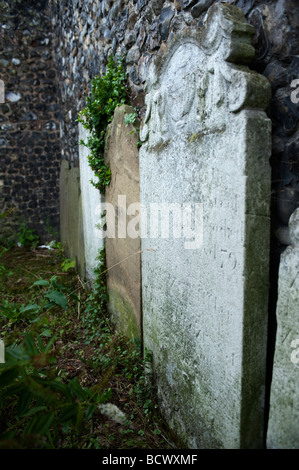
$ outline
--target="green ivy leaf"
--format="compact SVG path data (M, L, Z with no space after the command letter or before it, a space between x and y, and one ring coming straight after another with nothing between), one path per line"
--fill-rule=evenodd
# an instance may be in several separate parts
M51 291L44 295L50 302L55 304L59 306L65 310L67 309L68 304L66 296L62 293L55 290Z

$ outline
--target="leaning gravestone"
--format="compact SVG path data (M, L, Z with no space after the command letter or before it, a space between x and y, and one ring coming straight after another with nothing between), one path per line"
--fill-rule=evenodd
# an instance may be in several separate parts
M137 230L132 234L128 228L135 222L130 215L131 210L134 216L140 200L139 189L138 130L131 124L125 124L125 117L134 113L134 108L124 105L116 108L113 120L109 127L106 135L105 154L105 161L111 169L111 182L105 193L105 201L107 233L105 240L107 275L107 286L109 298L108 303L108 310L119 331L132 339L141 337L141 317L140 238Z
M153 363L161 405L168 422L189 448L254 448L262 446L267 328L268 270L269 255L270 151L270 123L263 110L269 102L270 88L265 78L250 70L245 64L252 60L254 50L250 42L254 28L247 23L240 9L222 4L214 4L209 11L203 28L197 32L185 32L174 39L164 56L157 59L150 72L146 97L147 109L141 133L140 168L143 307L144 344L153 354Z
M84 278L85 274L85 266L84 243L83 231L82 208L80 185L80 179L79 168L75 167L71 168L69 162L66 160L62 160L60 168L60 238L68 258L76 258L76 267L81 277Z
M267 447L273 449L299 449L299 333L299 318L298 311L299 289L299 208L292 215L289 222L291 245L281 255L279 274L279 284L276 317L277 315L277 330L273 372L271 388L269 422L267 438Z

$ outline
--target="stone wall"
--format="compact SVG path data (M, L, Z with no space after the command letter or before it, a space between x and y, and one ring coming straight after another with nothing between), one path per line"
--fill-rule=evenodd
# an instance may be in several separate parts
M16 232L21 222L25 221L27 225L37 231L42 240L53 239L53 231L59 232L59 177L60 155L59 130L59 105L56 80L56 68L53 63L51 22L49 14L48 2L44 0L36 1L2 1L0 5L0 77L5 87L5 102L0 105L0 148L1 156L0 181L1 213L13 208L10 218L1 218L1 238L6 240L10 238L15 239Z

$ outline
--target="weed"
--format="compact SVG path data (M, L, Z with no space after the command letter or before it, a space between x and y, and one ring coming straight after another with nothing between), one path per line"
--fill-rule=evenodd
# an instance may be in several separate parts
M6 247L0 247L0 276L8 275L9 273L6 268L5 264L1 261L2 256L8 251L8 248Z
M135 122L138 116L139 115L135 112L136 113L130 113L125 115L124 117L124 121L126 125L132 124L132 126Z
M0 214L0 219L5 218L7 218L11 216L16 210L16 208L12 207L8 209L1 213ZM0 199L0 201L4 199L2 196Z
M31 249L35 249L37 246L39 242L39 237L36 232L32 229L28 228L26 224L22 224L19 229L18 234L18 241L21 247L27 247Z
M86 106L79 114L77 121L83 124L84 127L90 131L90 135L85 143L82 139L79 144L84 145L90 149L90 153L88 157L89 164L97 177L97 181L92 180L91 183L103 193L106 186L110 184L111 174L110 168L104 163L104 153L105 137L108 124L112 121L115 108L119 105L129 103L127 87L126 83L127 79L123 64L123 59L115 59L111 56L108 62L106 74L97 76L92 79L91 86L91 91L88 97Z
M7 428L0 428L1 436L1 447L13 447L17 444L26 447L28 442L34 442L34 446L51 447L59 434L64 431L69 432L70 427L78 430L84 425L84 421L91 419L98 405L107 399L107 394L94 389L83 388L76 377L65 384L53 373L53 369L48 367L56 360L51 349L55 341L55 337L51 338L46 345L40 336L33 337L26 334L23 344L18 347L11 347L6 349L6 363L0 365L0 381L1 415L6 414L12 406L14 410L14 416L10 416L10 420Z
M39 306L36 304L20 305L14 302L10 302L5 298L0 304L0 315L8 319L12 324L17 323L21 321L25 321L33 317L33 315L36 316L39 311Z
M58 236L58 234L56 230L51 226L49 217L48 216L46 222L45 227L46 231L51 235L53 239L56 239Z
M0 330L6 346L5 357L7 362L0 367L0 447L27 448L170 448L162 436L167 432L156 403L154 383L149 375L144 373L151 361L151 352L144 351L140 342L127 339L117 332L107 312L107 300L105 251L99 252L94 289L89 291L72 268L60 274L62 261L58 250L45 251L40 257L40 249L37 253L15 247L12 252L5 252L2 261L7 272L13 265L13 277L3 277L3 297L1 301L6 310L6 315L0 315ZM116 407L127 417L122 423L116 423L101 412L99 406L106 403Z
M65 294L66 288L63 284L59 283L56 275L51 277L49 281L42 279L35 281L32 287L37 286L43 287L47 287L47 290L43 293L44 299L42 306L47 309L53 307L53 305L57 305L65 310L67 309L68 305L67 298Z
M76 262L75 258L71 258L73 259L66 259L62 262L61 267L63 272L66 272L76 267Z

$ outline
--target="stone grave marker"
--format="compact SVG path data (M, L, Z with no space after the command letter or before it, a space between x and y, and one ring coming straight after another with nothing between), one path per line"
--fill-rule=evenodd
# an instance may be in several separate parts
M104 199L97 188L94 187L90 182L96 178L88 160L89 150L85 145L79 145L80 188L81 194L83 235L80 242L84 243L85 263L85 276L91 283L95 280L95 275L94 271L98 264L97 256L104 246L104 242L101 234L101 230L97 228L100 221L101 204L103 203ZM79 122L79 141L83 141L86 142L89 135L88 131Z
M126 124L125 117L134 114L134 108L124 105L116 108L113 120L108 129L105 146L105 162L109 164L111 171L111 184L106 188L105 199L106 221L107 226L105 239L107 274L107 285L109 297L108 308L114 321L121 332L132 339L141 337L141 274L140 255L141 245L139 231L139 212L140 208L139 177L138 140L139 133L137 128L130 124Z
M289 227L291 243L281 255L279 273L278 296L276 313L277 319L277 326L273 373L271 387L269 421L267 437L267 448L276 449L299 449L299 313L298 309L299 293L299 209L296 209L289 219Z
M209 10L203 27L196 32L185 31L173 40L163 57L158 57L151 67L147 83L146 114L141 132L140 171L142 274L142 297L144 346L153 352L153 364L161 406L168 421L189 448L254 448L262 446L263 432L265 373L267 330L269 243L270 171L269 161L271 125L264 111L271 97L268 80L246 67L255 53L250 41L254 31L239 8L215 3Z

